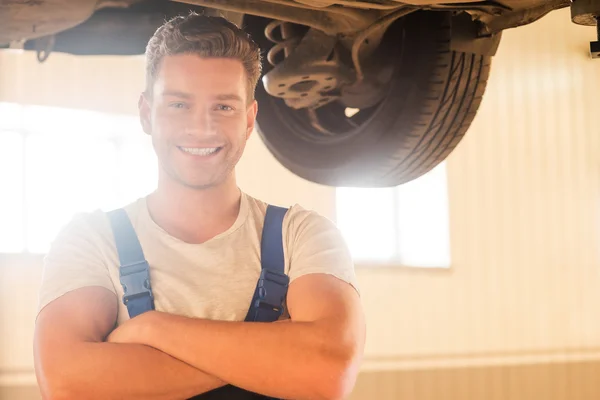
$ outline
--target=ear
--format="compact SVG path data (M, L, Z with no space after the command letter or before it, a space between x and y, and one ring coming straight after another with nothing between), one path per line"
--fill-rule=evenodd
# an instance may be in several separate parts
M247 109L247 123L246 140L248 140L253 132L255 127L256 117L258 109L258 104L256 100L253 100L251 104Z
M141 92L138 102L138 107L140 120L143 130L146 134L151 135L152 131L151 126L151 107L149 97L145 92Z

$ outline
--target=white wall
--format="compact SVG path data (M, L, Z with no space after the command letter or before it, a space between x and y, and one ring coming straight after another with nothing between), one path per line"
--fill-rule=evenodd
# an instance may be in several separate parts
M597 317L600 303L600 225L600 128L597 123L600 87L600 62L589 58L589 40L595 40L595 30L570 24L569 9L553 13L535 24L507 32L492 68L491 80L481 110L467 136L448 160L450 201L452 268L447 272L389 269L378 271L362 267L359 272L371 328L368 353L372 358L391 359L404 366L485 362L563 357L567 353L575 357L595 357L600 344L600 321Z
M597 312L600 302L600 256L597 244L600 240L600 130L596 122L600 89L600 61L592 61L587 54L588 42L594 38L594 30L571 25L568 10L557 12L532 25L507 32L494 64L488 92L473 127L448 161L450 201L452 266L450 270L421 270L396 267L378 268L362 265L357 268L368 320L368 335L365 369L405 368L409 369L480 364L537 362L561 359L600 359L600 320ZM136 113L137 94L143 83L143 67L141 58L115 59L108 58L80 59L53 54L45 66L36 65L31 55L0 54L0 101L16 101L79 107L92 107L106 111ZM32 365L31 346L36 290L40 275L40 260L16 257L0 258L0 383L26 376ZM256 137L252 139L238 172L240 185L252 194L276 203L288 204L297 202L334 217L334 190L303 181L279 166ZM24 371L20 376L9 371Z
M41 281L41 256L0 256L0 388L4 385L24 385L31 384L35 378L32 373L33 363L32 347L33 337L33 322L35 318L37 291Z

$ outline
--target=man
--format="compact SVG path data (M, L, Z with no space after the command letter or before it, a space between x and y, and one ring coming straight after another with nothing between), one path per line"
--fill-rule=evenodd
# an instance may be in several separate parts
M354 384L363 352L365 329L351 258L337 228L328 220L297 205L288 210L283 221L283 245L285 256L285 271L290 280L283 317L275 323L243 322L261 272L260 242L267 204L239 191L233 170L254 127L258 106L253 93L261 72L259 49L245 33L224 19L192 14L169 21L155 32L147 47L147 86L138 103L143 130L150 136L160 165L157 191L125 207L150 267L155 309L131 318L125 305L119 275L119 256L107 214L99 211L76 216L57 237L45 261L34 345L36 372L44 399L184 399L230 385L269 397L293 399L337 399L347 397Z

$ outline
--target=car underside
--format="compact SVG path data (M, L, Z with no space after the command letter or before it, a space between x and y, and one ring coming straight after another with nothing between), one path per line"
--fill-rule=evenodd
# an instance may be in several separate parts
M303 178L326 185L382 187L398 185L421 176L446 158L468 130L483 96L492 58L500 43L502 31L534 22L553 10L571 6L574 22L585 25L596 25L600 14L600 0L508 0L498 1L448 0L442 3L432 0L297 0L188 0L184 2L157 0L46 0L0 2L0 46L35 51L41 63L54 51L80 55L120 55L143 54L148 39L165 19L191 11L223 15L248 31L264 52L264 72L256 94L261 107L258 118L259 132L269 150L287 168Z
M149 17L158 10L178 10L190 8L177 3L210 8L228 12L255 15L305 25L320 29L327 33L337 33L349 34L360 31L373 23L382 16L403 9L413 9L469 12L480 24L478 34L483 36L533 22L553 10L569 6L571 0L510 0L498 1L448 0L442 3L432 0L416 0L401 2L390 0L379 1L331 0L190 0L182 2L127 0L35 0L33 1L3 1L0 5L0 14L2 18L0 28L0 43L5 43L37 38L69 29L84 22L100 10L112 10L115 14L119 11L141 18L137 23L150 22Z

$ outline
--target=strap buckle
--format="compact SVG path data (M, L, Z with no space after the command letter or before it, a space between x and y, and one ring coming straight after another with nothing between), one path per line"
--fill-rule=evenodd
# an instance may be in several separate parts
M262 309L276 312L278 317L283 313L283 305L286 296L289 283L289 277L286 275L264 268L263 267L257 286L256 295L253 306L258 310Z
M128 304L129 300L145 296L153 297L150 281L149 265L147 261L144 260L136 263L124 265L119 268L120 277L120 281L124 291L123 301L126 306Z

